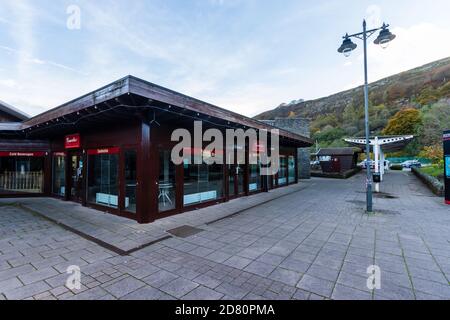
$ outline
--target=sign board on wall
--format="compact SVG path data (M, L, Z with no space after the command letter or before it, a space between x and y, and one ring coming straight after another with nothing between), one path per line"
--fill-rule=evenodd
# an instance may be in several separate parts
M109 148L103 148L88 150L88 155L94 155L111 154L117 154L120 152L120 148L118 147L113 147Z
M450 178L450 155L448 156L446 156L445 159L446 177L449 178Z
M81 141L80 134L74 134L70 135L67 135L65 138L65 149L77 149L81 148Z
M6 152L0 152L0 157L43 157L47 154L44 152L12 152L8 151Z
M444 132L443 137L444 154L445 172L444 178L445 180L445 198L446 203L450 205L450 130Z

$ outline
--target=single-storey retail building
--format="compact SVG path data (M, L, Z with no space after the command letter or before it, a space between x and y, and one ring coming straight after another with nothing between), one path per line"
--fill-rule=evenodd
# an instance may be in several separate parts
M0 197L52 196L67 201L74 201L86 206L136 220L140 223L149 223L157 219L283 186L298 183L297 149L312 146L311 138L284 130L279 130L280 152L279 160L280 168L277 174L268 178L260 175L261 164L249 164L249 153L258 153L258 146L245 145L245 162L232 164L198 164L184 163L176 166L171 160L171 150L178 143L172 141L171 135L174 130L182 128L194 133L194 121L202 121L204 131L213 128L223 132L227 129L239 129L272 130L274 127L131 76L122 79L56 108L31 118L7 118L6 123L0 123Z
M356 168L358 160L359 154L362 153L362 149L349 147L350 148L324 148L320 149L317 155L319 159L322 170L325 173L342 173Z

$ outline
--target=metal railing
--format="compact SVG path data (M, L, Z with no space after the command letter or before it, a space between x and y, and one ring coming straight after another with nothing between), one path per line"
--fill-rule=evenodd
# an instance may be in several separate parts
M44 175L42 171L36 172L10 172L6 171L0 175L0 190L3 191L12 192L35 193L43 193L43 181Z

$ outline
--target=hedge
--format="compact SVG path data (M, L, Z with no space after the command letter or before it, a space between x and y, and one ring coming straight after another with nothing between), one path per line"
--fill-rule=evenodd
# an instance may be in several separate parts
M434 177L424 173L419 170L421 169L416 168L412 168L412 172L426 185L427 185L430 190L435 194L438 196L443 197L445 192L444 188L444 184L441 181Z

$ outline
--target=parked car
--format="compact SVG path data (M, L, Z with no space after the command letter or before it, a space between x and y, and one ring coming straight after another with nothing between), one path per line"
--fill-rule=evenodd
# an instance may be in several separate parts
M357 165L363 169L367 169L367 160L365 160L361 162ZM370 161L369 163L371 168L374 169L375 165L375 162L371 160Z
M408 168L406 169L415 168L421 168L422 166L422 164L417 160L409 160L407 161L406 161L401 164L403 168Z

